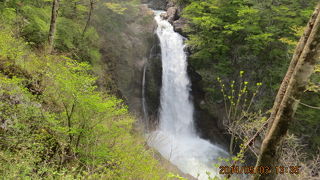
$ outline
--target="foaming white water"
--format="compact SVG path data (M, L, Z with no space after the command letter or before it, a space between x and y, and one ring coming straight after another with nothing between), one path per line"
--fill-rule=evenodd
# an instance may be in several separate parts
M162 59L162 78L161 101L161 105L159 125L158 129L150 134L149 141L149 145L155 148L167 159L179 168L182 172L187 173L201 180L205 180L208 179L207 171L212 175L210 177L219 176L218 169L213 165L218 162L217 158L229 156L224 150L199 137L194 130L194 121L193 116L194 108L192 103L189 99L190 83L187 73L187 57L184 48L183 37L179 34L173 31L173 27L168 21L164 20L160 17L161 11L155 11L155 19L158 25L158 27L156 32L160 40Z

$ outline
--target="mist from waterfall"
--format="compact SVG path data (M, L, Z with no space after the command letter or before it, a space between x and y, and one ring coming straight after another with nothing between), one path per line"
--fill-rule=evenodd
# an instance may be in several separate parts
M158 25L156 32L160 40L162 60L162 78L161 101L161 105L159 121L159 126L156 130L149 134L149 145L157 149L161 154L165 158L178 167L183 172L191 175L201 180L205 180L208 179L207 171L209 172L211 177L218 176L218 169L213 165L219 163L217 159L220 157L225 157L229 155L224 150L217 146L212 144L208 141L200 138L196 133L194 126L194 120L193 116L194 110L193 104L190 97L191 84L187 72L187 56L184 50L184 37L174 31L173 26L167 21L162 19L160 15L164 11L155 11L155 19Z

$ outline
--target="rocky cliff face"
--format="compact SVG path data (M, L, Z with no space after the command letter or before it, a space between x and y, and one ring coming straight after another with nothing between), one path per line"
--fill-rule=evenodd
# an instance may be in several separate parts
M166 10L167 6L167 0L142 0L141 2L145 4L149 4L148 5L151 9L160 10Z
M165 10L166 12L167 13L163 14L163 18L168 19L169 22L174 26L174 30L179 33L185 36L187 36L187 35L184 30L184 29L187 24L187 22L185 18L181 17L181 13L183 9L183 6L181 5L177 5L174 0L142 0L142 3L148 4L148 6L152 9L161 10Z
M152 45L150 48L150 53L148 57L148 61L145 64L145 85L144 89L145 91L146 109L146 113L148 114L144 115L148 118L147 120L150 126L152 127L148 126L153 129L158 122L158 118L160 106L160 93L162 85L162 73L161 52L160 43L158 38L157 37L154 33Z
M158 116L158 112L160 104L160 92L162 79L161 50L159 46L159 41L155 33L156 25L153 12L147 5L141 5L136 13L122 19L123 26L117 27L117 31L110 29L112 28L116 28L110 25L99 32L102 37L103 48L101 50L103 71L100 76L99 84L101 88L107 88L112 89L114 93L123 98L128 106L130 111L142 118L144 116L142 106L142 83L144 68L146 68L145 79L145 93L147 108L146 108L150 123L152 124L156 124ZM99 22L96 24L100 25L103 23Z
M111 88L114 92L114 89L118 90L118 95L125 99L130 111L139 116L142 114L141 100L142 98L142 77L145 64L149 64L154 65L152 63L148 63L151 50L156 40L155 37L154 30L156 27L156 23L154 22L153 13L146 5L141 5L140 7L129 12L131 14L121 18L119 22L115 22L116 25L109 23L104 23L106 18L111 18L109 17L102 17L104 12L100 12L101 21L100 19L97 23L102 42L103 48L100 50L102 55L102 66L103 72L101 72L99 84L103 88ZM161 65L156 66L161 69ZM116 20L108 20L112 22ZM101 25L105 25L105 27L101 27Z

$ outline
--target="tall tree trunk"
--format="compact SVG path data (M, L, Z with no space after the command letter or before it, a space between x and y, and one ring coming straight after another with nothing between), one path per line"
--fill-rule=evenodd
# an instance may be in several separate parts
M274 104L273 111L269 120L269 129L263 142L261 147L261 151L256 164L256 169L260 166L270 166L273 168L278 162L279 157L278 154L278 146L287 132L289 125L293 118L297 101L306 88L309 79L314 70L316 64L320 58L320 5L319 3L316 9L310 20L303 36L299 42L286 75L282 83ZM256 180L274 180L276 175L274 170L269 174L256 174L254 178Z
M53 50L54 39L56 30L56 21L57 19L59 6L60 0L53 0L52 5L52 12L50 26L49 34L48 39L49 48L49 52L50 54Z
M82 33L82 37L84 37L85 34L90 23L92 14L94 7L94 3L96 3L92 0L90 0L90 8L87 21L84 29Z

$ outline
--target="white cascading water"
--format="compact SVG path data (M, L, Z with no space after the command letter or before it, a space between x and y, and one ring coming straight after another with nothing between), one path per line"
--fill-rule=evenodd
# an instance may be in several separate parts
M189 98L190 85L190 81L187 74L187 57L184 51L184 47L183 37L179 34L173 31L173 26L167 21L162 19L160 16L163 11L155 11L155 19L158 25L157 31L156 32L160 40L162 59L162 66L163 70L162 75L161 105L159 125L158 129L150 134L149 141L149 145L157 149L161 154L164 157L179 168L183 172L201 180L209 179L207 173L209 173L211 177L219 176L218 169L213 165L218 163L218 158L229 156L226 152L218 146L214 145L198 136L194 128L194 120L193 116L194 108L192 103Z

